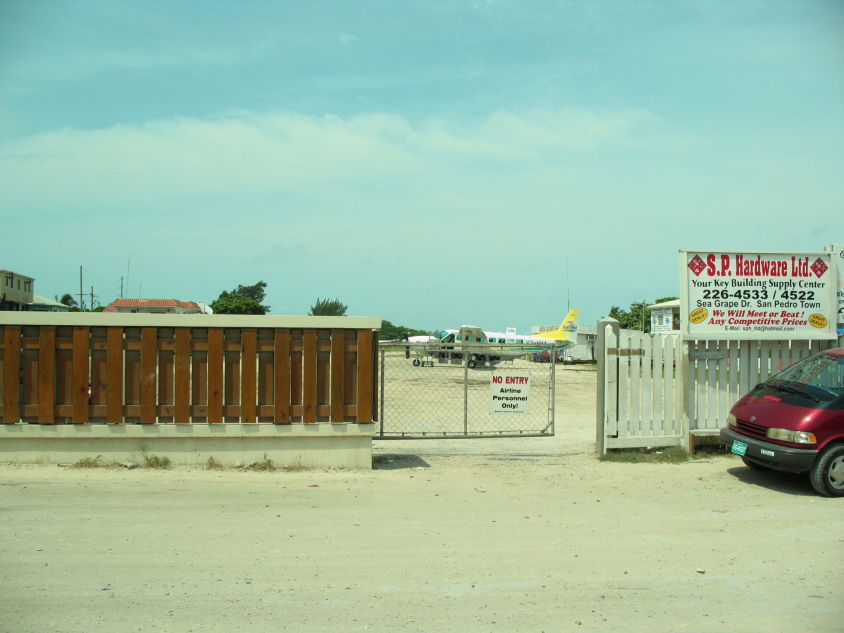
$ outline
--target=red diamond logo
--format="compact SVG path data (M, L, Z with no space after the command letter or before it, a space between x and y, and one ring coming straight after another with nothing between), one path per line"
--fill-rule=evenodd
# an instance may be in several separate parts
M828 266L819 258L811 265L811 270L815 273L817 277L821 277L828 269Z
M699 276L706 266L702 259L701 259L699 255L695 255L695 257L689 262L688 267L696 276Z

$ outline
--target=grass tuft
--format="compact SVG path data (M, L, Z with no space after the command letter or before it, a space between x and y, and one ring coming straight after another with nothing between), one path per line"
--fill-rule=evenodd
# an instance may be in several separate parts
M153 455L143 455L144 462L143 467L153 469L169 469L172 464L170 458Z
M101 455L92 458L88 457L82 459L70 465L71 468L93 468L102 467L103 465L100 461Z
M223 465L216 460L213 456L209 456L208 460L206 465L209 470L217 470L219 471L224 469Z
M274 462L265 455L263 460L257 461L253 463L246 467L246 470L259 471L274 472L279 469L275 466Z
M684 448L675 446L671 447L642 449L635 449L613 450L602 456L599 459L604 462L627 463L680 463L688 461L689 457L688 453Z

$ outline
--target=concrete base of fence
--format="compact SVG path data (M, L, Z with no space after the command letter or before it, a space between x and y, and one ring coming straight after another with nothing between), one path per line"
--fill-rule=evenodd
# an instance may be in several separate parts
M281 425L257 424L161 424L147 425L125 424L44 425L20 424L0 425L0 463L19 463L70 464L86 458L100 457L101 462L131 462L143 465L145 456L168 457L176 465L207 465L210 457L223 466L247 465L269 459L278 467L371 469L372 437L376 431L376 424L338 424L326 423Z

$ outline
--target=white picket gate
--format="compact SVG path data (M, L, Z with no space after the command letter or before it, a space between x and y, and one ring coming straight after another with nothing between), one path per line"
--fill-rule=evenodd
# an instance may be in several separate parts
M795 362L819 351L841 345L838 341L682 341L678 335L655 335L626 330L615 333L610 325L605 325L603 353L599 352L599 373L603 378L603 393L599 392L598 431L598 452L616 448L640 448L678 445L693 446L693 437L715 434L726 424L726 417L731 406L758 383Z

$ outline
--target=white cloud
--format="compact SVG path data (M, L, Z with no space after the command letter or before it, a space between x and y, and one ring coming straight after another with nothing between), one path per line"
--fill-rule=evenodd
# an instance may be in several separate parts
M432 190L462 169L461 179L472 182L478 161L528 170L551 152L591 152L607 144L631 141L638 126L648 123L648 115L639 111L596 113L580 111L517 113L500 111L470 125L444 120L427 120L414 125L401 116L384 113L344 118L332 115L310 116L289 113L261 114L242 112L216 119L173 119L94 130L63 129L0 144L0 199L26 206L40 202L80 200L107 205L115 199L145 201L171 197L253 194L363 186L398 179L419 190Z

